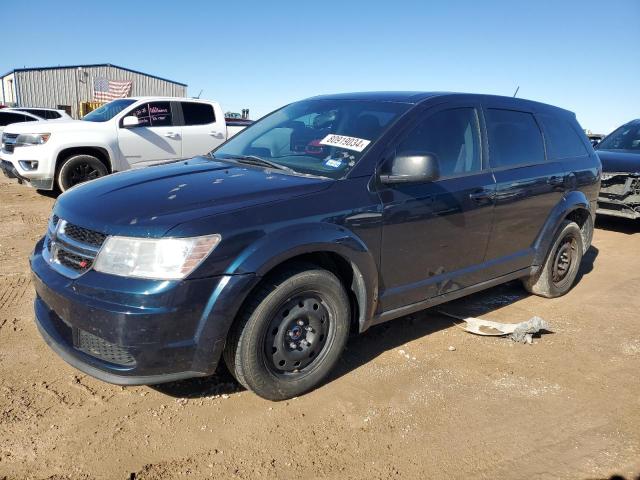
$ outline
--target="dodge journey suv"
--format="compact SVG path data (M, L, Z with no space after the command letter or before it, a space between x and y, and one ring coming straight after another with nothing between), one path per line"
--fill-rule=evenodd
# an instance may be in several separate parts
M346 94L317 97L291 104L270 114L204 157L114 175L73 187L57 199L45 237L38 242L30 259L36 291L35 310L38 326L47 343L72 366L105 381L123 385L152 384L212 374L222 358L240 383L266 399L287 399L317 387L337 363L350 332L362 332L375 325L517 278L529 292L546 297L562 296L572 288L584 252L590 245L602 166L572 112L522 99L467 94L399 92Z

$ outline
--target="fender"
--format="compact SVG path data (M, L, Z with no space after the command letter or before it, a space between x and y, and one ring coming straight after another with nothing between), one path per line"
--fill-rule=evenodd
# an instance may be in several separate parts
M582 209L587 211L593 219L594 212L591 209L589 200L583 192L576 190L567 193L551 212L548 217L533 245L535 252L534 260L532 265L536 270L544 263L549 249L555 238L555 235L559 228L561 223L574 211Z
M326 223L314 223L288 226L265 235L247 247L227 269L224 275L234 275L254 273L260 278L282 263L301 255L315 253L335 253L350 264L353 274L353 283L350 287L356 296L359 308L358 324L360 333L367 328L375 310L378 297L378 271L374 257L362 240L350 230L338 225Z
M108 142L104 143L87 141L82 142L70 142L60 146L60 148L56 149L53 159L55 160L54 164L57 169L57 164L60 159L61 153L67 150L73 150L86 148L89 149L91 148L99 150L106 154L109 164L111 173L119 170L116 167L116 161L117 157L114 153L113 146Z

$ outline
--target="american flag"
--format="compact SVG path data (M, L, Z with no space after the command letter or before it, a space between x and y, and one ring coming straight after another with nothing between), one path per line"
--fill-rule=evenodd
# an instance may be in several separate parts
M95 79L94 86L94 99L97 101L110 101L119 98L124 98L130 95L132 81L112 81L103 77Z

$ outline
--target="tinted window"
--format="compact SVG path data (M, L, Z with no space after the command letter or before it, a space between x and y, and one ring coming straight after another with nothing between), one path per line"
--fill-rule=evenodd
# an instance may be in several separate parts
M172 119L170 102L153 102L148 104L143 104L134 109L129 115L133 115L139 118L139 126L147 127L162 126L172 126Z
M0 126L6 126L13 123L16 123L32 121L37 121L32 117L31 117L17 113L5 112L0 112Z
M545 161L544 144L540 130L533 116L529 113L498 109L488 109L486 114L490 154L490 164L495 168L509 166L540 163Z
M40 117L46 119L57 119L61 117L60 113L57 112L52 110L32 109L20 109L22 110Z
M588 153L580 137L568 120L560 117L549 115L540 115L545 131L549 153L552 158L562 158L583 156Z
M213 123L215 122L215 114L212 106L208 104L191 102L181 102L185 125L201 125Z
M481 170L480 149L478 119L476 110L472 108L461 108L436 113L423 120L401 143L397 149L398 154L404 151L414 151L435 153L439 159L440 167L440 175L444 177L462 174Z

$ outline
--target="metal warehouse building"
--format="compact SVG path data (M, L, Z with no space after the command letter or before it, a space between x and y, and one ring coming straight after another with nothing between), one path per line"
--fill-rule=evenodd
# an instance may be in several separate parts
M125 96L186 96L187 85L156 76L110 64L82 65L16 69L1 76L1 104L9 106L57 108L66 110L73 118L78 118L105 100L96 95L97 90L103 90L115 83L127 86Z

